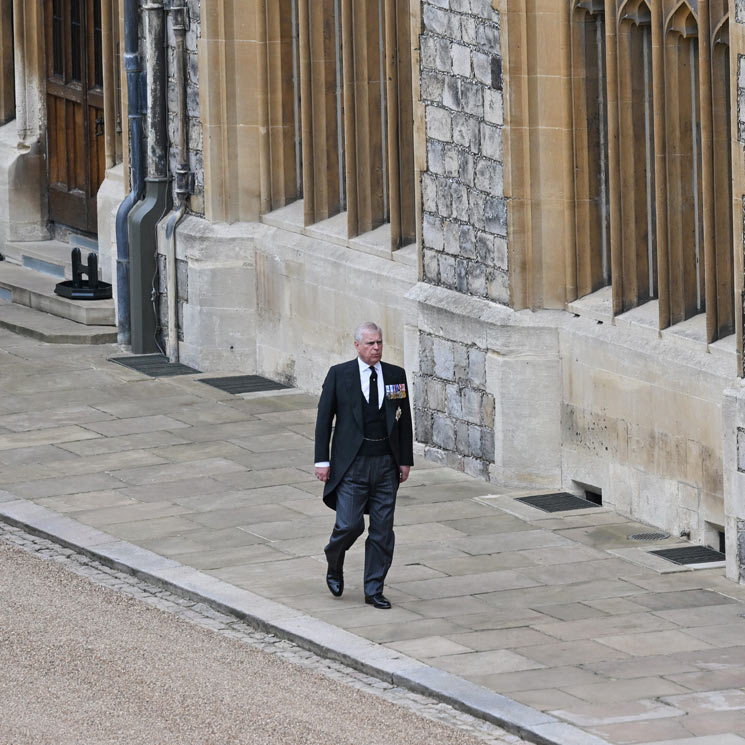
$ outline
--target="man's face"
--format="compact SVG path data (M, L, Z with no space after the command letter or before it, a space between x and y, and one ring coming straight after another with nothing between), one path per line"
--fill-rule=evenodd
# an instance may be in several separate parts
M382 356L382 351L383 345L381 332L363 332L363 336L362 341L355 340L354 344L357 350L359 358L368 366L372 366L379 362Z

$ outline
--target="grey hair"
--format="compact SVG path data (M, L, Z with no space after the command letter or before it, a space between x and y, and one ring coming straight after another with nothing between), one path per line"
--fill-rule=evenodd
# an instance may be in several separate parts
M374 322L368 321L357 326L354 332L354 339L358 342L363 342L363 333L380 333L382 339L382 329L376 324Z

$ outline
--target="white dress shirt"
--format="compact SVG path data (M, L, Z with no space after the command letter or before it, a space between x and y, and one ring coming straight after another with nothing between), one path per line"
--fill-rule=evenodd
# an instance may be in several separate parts
M370 382L371 374L371 367L364 362L358 356L357 360L359 365L361 390L365 400L369 403ZM381 363L379 362L373 366L377 373L378 400L381 409L384 402L384 390L385 390ZM320 468L329 467L331 462L318 462L313 465Z
M365 363L358 357L357 359L360 371L361 389L365 399L369 404L369 396L371 372L370 366ZM374 365L377 375L378 397L380 408L382 408L384 400L384 383L381 363L379 362Z

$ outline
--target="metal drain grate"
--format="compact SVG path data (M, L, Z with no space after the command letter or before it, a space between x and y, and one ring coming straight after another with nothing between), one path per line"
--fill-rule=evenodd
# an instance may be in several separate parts
M725 555L720 552L704 546L687 546L683 547L657 550L649 552L674 563L681 565L688 565L721 562L725 561Z
M227 393L234 394L257 392L285 389L289 389L290 386L255 375L242 375L217 378L203 378L199 381L204 383Z
M518 498L516 500L524 503L546 512L557 512L593 508L599 505L572 494L564 492L559 493L538 495Z
M135 370L151 377L166 377L199 373L201 371L179 363L171 363L164 355L156 354L145 355L118 357L109 358L108 361L116 363Z
M650 532L648 533L640 533L634 534L627 536L627 540L652 542L653 541L664 540L670 537L669 534L661 532Z

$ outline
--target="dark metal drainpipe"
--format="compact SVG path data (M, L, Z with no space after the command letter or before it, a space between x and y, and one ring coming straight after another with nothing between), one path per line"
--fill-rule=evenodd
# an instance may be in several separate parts
M131 190L119 207L116 220L117 264L116 280L117 288L117 311L118 343L129 346L131 339L129 270L129 240L127 219L133 207L142 195L144 183L143 130L142 124L144 105L142 94L142 71L140 61L138 31L138 0L124 0L124 63L127 79Z
M146 150L147 175L145 179L145 197L130 213L128 220L130 238L132 343L132 351L137 354L158 352L156 337L157 322L155 304L157 293L155 285L157 277L157 224L171 208L171 191L169 187L168 160L166 85L165 17L163 0L145 0L142 6L145 56L147 113L146 124L147 145Z

